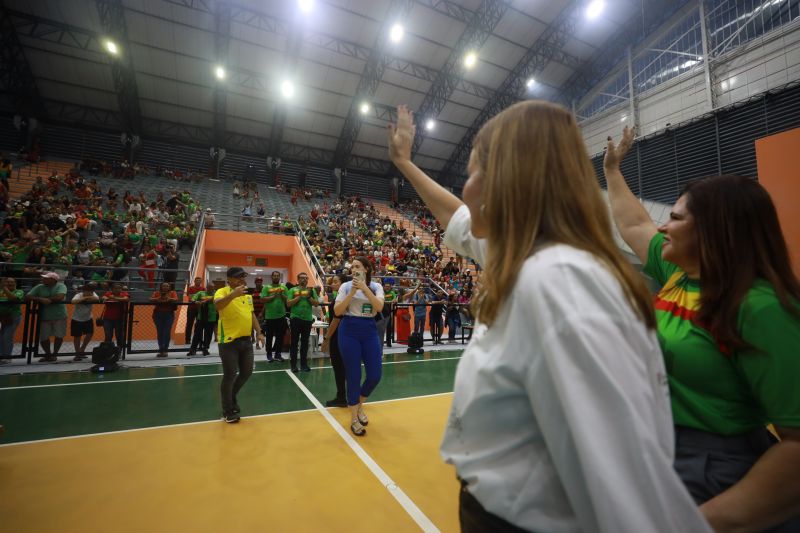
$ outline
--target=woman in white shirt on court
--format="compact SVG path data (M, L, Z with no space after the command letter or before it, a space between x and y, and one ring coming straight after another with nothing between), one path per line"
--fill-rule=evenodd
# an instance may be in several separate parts
M347 398L347 402L351 412L351 431L358 436L364 436L369 421L362 404L380 382L382 371L382 355L381 344L374 316L382 311L384 303L384 292L380 283L371 280L373 269L368 257L358 256L352 260L352 280L342 284L339 289L334 307L334 314L342 317L338 329L338 341L345 369ZM363 361L365 372L365 381L361 384L361 365Z
M446 230L445 245L478 262L484 269L479 293L472 303L479 323L458 367L451 411L440 451L447 462L454 464L461 482L460 515L462 531L614 532L711 531L673 469L674 439L665 370L657 340L650 296L642 278L625 259L613 240L608 212L574 117L562 107L537 100L513 105L486 123L475 137L462 202L422 172L410 159L415 129L409 109L399 106L397 126L389 125L390 157Z

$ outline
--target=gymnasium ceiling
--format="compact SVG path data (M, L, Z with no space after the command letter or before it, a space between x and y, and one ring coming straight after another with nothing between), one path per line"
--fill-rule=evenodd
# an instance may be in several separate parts
M391 174L385 146L385 126L397 104L407 104L418 113L417 163L454 186L461 181L472 135L488 116L523 98L543 98L569 105L578 100L621 59L628 45L634 44L685 2L654 0L607 0L597 18L587 16L590 0L313 0L310 12L303 12L297 0L34 0L1 0L6 69L15 78L5 82L3 108L26 108L41 119L200 145L225 147L228 151L286 158L381 175ZM405 33L398 43L389 39L393 25L402 24ZM286 81L293 83L294 94L288 99L281 92ZM464 66L467 54L476 54L473 67ZM109 39L117 46L116 56L108 51ZM216 67L224 68L224 79L217 79ZM429 119L435 122L432 131L423 127Z

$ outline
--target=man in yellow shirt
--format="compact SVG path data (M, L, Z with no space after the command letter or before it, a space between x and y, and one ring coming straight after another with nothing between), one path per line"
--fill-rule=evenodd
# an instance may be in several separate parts
M240 420L240 409L235 396L253 372L254 356L251 338L254 329L257 333L259 342L263 343L265 339L254 312L252 295L247 294L246 280L247 274L241 267L232 267L227 270L227 286L217 290L214 295L214 304L218 312L218 333L219 353L223 368L223 376L220 388L224 422L235 423Z

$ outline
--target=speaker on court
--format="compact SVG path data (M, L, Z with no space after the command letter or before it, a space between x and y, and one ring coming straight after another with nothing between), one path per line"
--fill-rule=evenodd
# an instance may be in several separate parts
M102 342L92 350L92 360L93 366L89 371L96 373L106 373L116 371L119 367L118 363L119 359L119 348L112 342Z

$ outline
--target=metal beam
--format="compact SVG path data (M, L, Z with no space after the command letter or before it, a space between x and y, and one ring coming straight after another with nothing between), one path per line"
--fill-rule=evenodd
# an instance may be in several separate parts
M215 53L217 64L227 70L230 35L230 7L226 2L217 2L215 13ZM217 79L214 88L214 146L218 149L224 147L226 127L227 103L227 96L224 79Z
M0 55L0 89L9 93L12 98L11 104L14 110L29 117L36 117L46 112L36 84L35 78L26 58L10 14L0 2Z
M428 92L417 113L417 119L420 124L425 120L434 118L441 112L455 88L461 72L465 54L471 51L477 52L486 41L509 7L510 2L506 0L483 0L466 27L438 75L436 80ZM417 153L424 138L424 128L420 126L417 130L412 147L412 155ZM500 89L497 93L498 98L503 98L505 91Z
M497 91L500 96L490 101L478 115L460 141L440 173L445 183L452 186L459 186L463 184L462 176L468 162L474 136L487 120L514 103L524 95L526 80L542 71L555 55L557 55L574 32L577 22L583 14L581 1L572 0L538 39L533 44L502 83Z
M650 9L646 11L643 16L639 13L633 13L622 32L611 35L592 60L588 61L569 78L562 86L560 97L561 102L568 106L578 103L588 92L613 71L620 62L625 60L628 47L636 50L636 45L669 19L685 5L689 0L654 0L650 3Z
M375 43L366 62L356 90L351 102L348 114L339 136L334 155L334 167L345 167L359 133L361 124L360 107L363 102L371 102L383 77L387 64L387 36L394 21L398 19L402 20L406 18L411 8L411 0L393 0L389 7L383 23L377 34Z
M132 52L127 33L127 28L124 16L124 7L121 0L97 0L96 4L102 26L109 37L115 40L120 49L117 58L111 58L112 77L117 94L118 102L124 121L124 132L138 134L142 131L142 124L140 106L134 68L132 62Z

